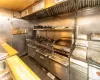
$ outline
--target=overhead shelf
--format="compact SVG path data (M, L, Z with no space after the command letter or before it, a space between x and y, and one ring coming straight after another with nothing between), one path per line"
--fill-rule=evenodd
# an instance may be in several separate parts
M61 29L57 29L53 28L55 29L32 29L35 30L73 30L75 28L69 28Z
M55 16L65 13L75 12L77 10L89 7L90 8L96 6L100 6L100 0L69 0L65 1L55 5L48 8L43 9L33 13L24 17L21 18L24 19L29 20L36 19L41 19L42 18Z

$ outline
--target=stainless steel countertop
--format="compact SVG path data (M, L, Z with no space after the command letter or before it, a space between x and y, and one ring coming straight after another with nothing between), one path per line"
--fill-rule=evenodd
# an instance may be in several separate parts
M47 57L52 60L61 64L62 64L62 65L67 67L69 64L69 58L58 54L56 53L50 52L52 53L48 52L47 52L44 50L40 51L42 50L38 49L35 51L38 52L40 54L45 55L43 56ZM32 39L25 39L30 42L32 41L33 43Z

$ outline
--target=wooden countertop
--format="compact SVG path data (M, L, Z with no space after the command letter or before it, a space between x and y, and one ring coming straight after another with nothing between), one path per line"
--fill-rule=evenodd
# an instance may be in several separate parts
M14 78L14 80L41 80L28 66L16 55L11 57L10 57L6 59L6 61Z
M15 80L41 80L28 66L15 54L18 54L18 51L17 51L11 47L11 46L6 43L2 43L0 46L1 46L0 51L3 56L5 52L6 53L8 54L8 59L6 56L6 62L8 65L14 79Z

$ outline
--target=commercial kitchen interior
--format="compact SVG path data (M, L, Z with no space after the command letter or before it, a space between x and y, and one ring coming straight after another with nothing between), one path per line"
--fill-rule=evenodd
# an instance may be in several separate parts
M0 80L100 80L100 0L0 0Z

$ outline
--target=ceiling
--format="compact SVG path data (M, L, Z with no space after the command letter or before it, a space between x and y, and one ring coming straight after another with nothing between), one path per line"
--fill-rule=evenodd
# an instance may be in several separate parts
M13 10L22 11L24 9L37 1L40 1L38 0L0 0L0 7L9 9Z

